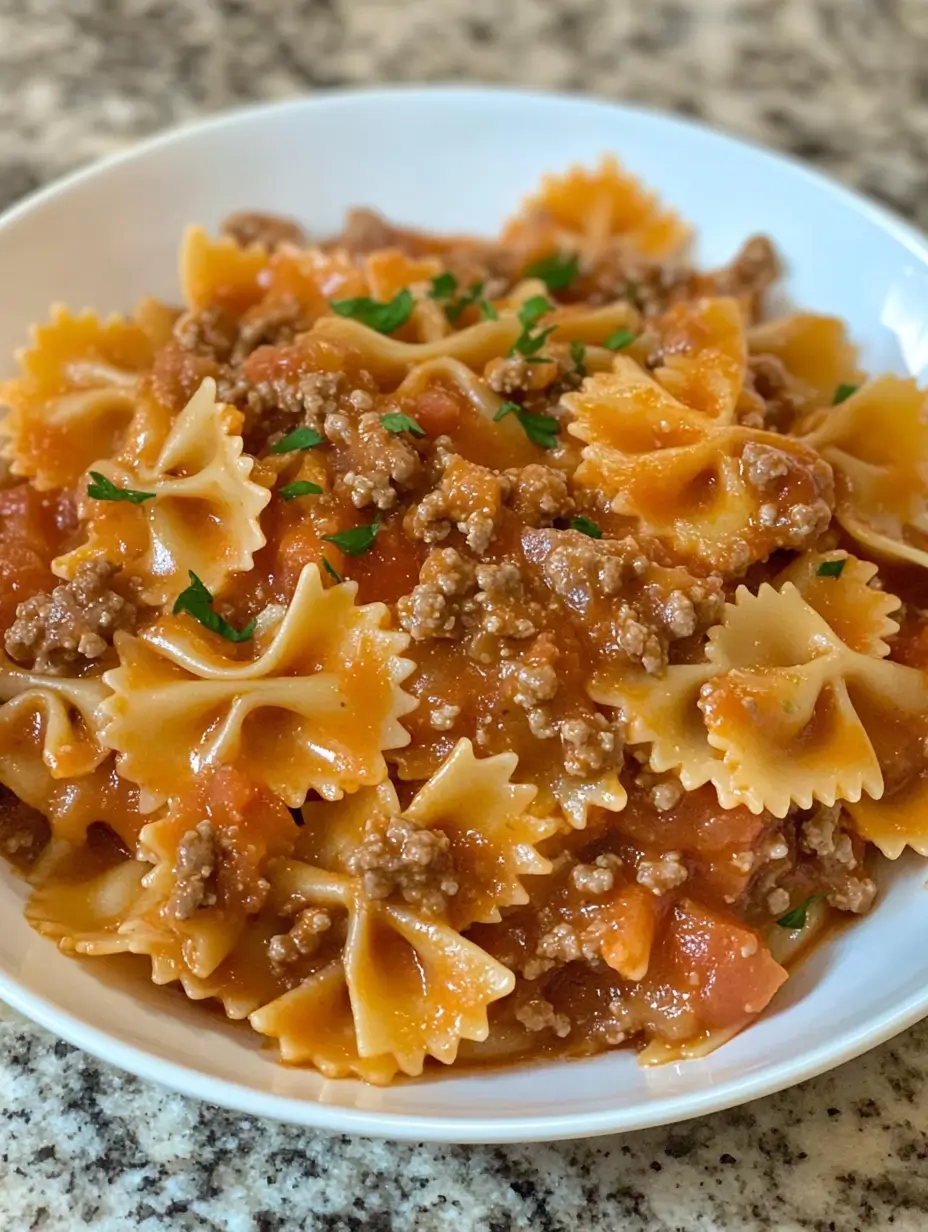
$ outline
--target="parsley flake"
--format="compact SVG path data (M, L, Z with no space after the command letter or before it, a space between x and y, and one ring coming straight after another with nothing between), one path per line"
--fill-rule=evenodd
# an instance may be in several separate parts
M544 296L540 295L529 298L521 307L518 318L523 330L510 348L510 355L521 355L526 358L536 356L556 327L551 326L536 333L531 332L542 316L554 309L555 305Z
M274 444L270 446L269 452L273 454L280 454L294 451L310 449L324 442L324 438L319 432L312 428L304 426L295 429Z
M579 272L579 262L576 255L556 253L532 263L524 271L526 277L535 277L544 282L549 291L554 292L566 289L575 279Z
M344 579L324 555L322 558L322 564L325 571L338 584L342 583Z
M577 340L572 340L570 344L570 354L576 370L580 377L585 377L587 374L587 369L585 361L586 357L586 346L581 342Z
M831 404L835 406L840 404L857 392L859 386L851 383L841 383L836 387Z
M604 346L611 351L617 351L625 348L635 341L636 336L634 332L626 328L619 328L606 338L604 342Z
M119 488L110 480L99 472L90 471L91 481L88 485L87 494L92 498L105 501L123 501L138 505L155 497L155 493L136 490L129 488Z
M466 292L446 305L445 314L449 322L455 324L466 309L478 303L482 294L484 285L483 281L473 283Z
M481 299L478 303L478 308L483 319L490 320L499 320L499 314L493 303L485 299Z
M428 294L430 298L436 300L450 298L456 292L458 284L457 279L454 274L446 271L432 279L431 288Z
M339 315L355 320L369 328L383 334L389 334L405 324L414 309L415 301L411 291L407 288L401 291L391 300L385 303L366 297L358 297L329 302L331 309Z
M253 618L241 629L237 629L212 609L212 596L200 578L193 571L189 571L190 585L177 598L172 609L174 615L186 612L208 629L233 643L245 642L252 638L256 627L256 622Z
M331 542L348 556L360 556L372 547L377 537L381 524L379 518L369 525L356 527L321 537L323 541Z
M283 500L287 502L302 496L321 494L323 491L322 487L310 481L297 481L283 486L279 489L279 493Z
M602 538L602 531L598 524L592 520L582 515L578 515L570 518L569 523L570 528L590 537L597 540Z
M818 567L816 571L816 576L839 578L842 573L846 563L846 557L822 562Z
M503 402L494 416L494 421L499 422L510 414L514 414L531 442L541 448L550 450L557 444L556 438L561 429L560 422L548 415L528 412L514 402Z
M388 431L394 434L407 432L416 437L426 437L426 433L413 417L401 412L390 412L381 416L381 422Z
M783 928L796 931L805 927L808 912L813 905L824 899L825 894L814 894L778 919L776 921L777 925Z

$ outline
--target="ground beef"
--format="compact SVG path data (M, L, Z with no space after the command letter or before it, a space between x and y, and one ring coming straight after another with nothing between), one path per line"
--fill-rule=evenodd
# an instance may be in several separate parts
M550 1030L560 1038L566 1037L571 1031L571 1020L564 1014L555 1012L553 1005L539 993L534 993L530 999L524 1002L515 1009L514 1016L529 1032L535 1033Z
M652 805L659 812L665 812L673 809L684 795L682 784L677 779L669 779L653 786L650 791L649 798Z
M869 910L876 896L877 886L864 869L864 844L860 838L843 827L843 808L838 804L818 808L800 825L800 848L815 857L817 868L823 880L828 903L838 910L862 914Z
M526 359L521 354L505 358L497 357L489 362L484 376L491 389L502 396L508 396L528 387L531 369Z
M431 551L420 571L420 580L412 592L398 601L397 608L400 625L417 641L439 638L453 638L463 633L474 610L472 598L476 588L476 577L474 565L464 559L453 547Z
M747 441L742 452L741 473L762 499L757 515L760 528L776 532L774 546L804 549L829 527L834 499L833 475L829 465L820 459L810 463L787 452L753 441ZM796 491L803 493L807 499L797 499Z
M584 717L573 717L561 720L558 725L562 746L565 771L575 777L588 777L600 772L613 762L616 751L621 749L621 743L614 729L604 715L593 712Z
M240 211L227 216L221 225L221 233L232 238L238 245L245 247L258 244L272 252L282 244L290 244L299 247L305 247L308 241L306 234L296 222L275 214L247 211Z
M268 957L273 967L284 967L314 953L319 946L322 935L331 928L332 921L328 911L318 907L307 907L299 911L289 932L272 936L268 944Z
M449 704L443 704L430 710L429 722L432 729L439 731L447 731L453 727L461 712L461 706Z
M364 839L346 861L347 871L360 878L363 891L371 899L382 900L398 894L406 902L431 915L443 914L447 907L447 899L457 893L459 887L450 850L450 840L442 831L420 827L405 817L392 817L369 826Z
M773 481L788 475L791 468L791 456L783 451L762 443L751 441L745 445L742 455L742 466L749 483L760 489L766 487Z
M224 401L237 402L248 392L236 367L261 345L279 346L292 341L301 326L302 307L294 296L286 296L272 303L255 305L238 318L224 308L213 306L182 314L174 325L173 334L175 340L184 351L212 360L221 368L219 381Z
M763 410L756 422L742 418L742 422L751 426L784 433L791 429L798 414L804 406L804 400L795 383L779 357L767 354L749 356L745 385L762 401Z
M764 293L779 277L781 270L780 263L772 243L766 236L756 235L747 240L730 264L712 275L716 294L749 299L754 310L760 305Z
M570 494L567 477L561 472L551 467L540 464L531 464L521 468L506 470L505 475L511 486L506 502L525 525L533 527L550 527L556 519L566 517L574 511L575 503Z
M32 866L45 847L51 835L51 826L43 814L21 801L12 791L0 785L0 854L18 869L27 869Z
M404 251L408 251L403 242L404 234L400 229L396 228L375 211L367 208L354 208L347 212L343 229L339 235L332 240L328 246L344 249L352 255L364 255L387 247L399 248Z
M136 607L106 585L117 572L116 567L101 559L81 563L72 581L58 585L51 593L38 594L18 605L14 622L5 635L4 642L7 653L14 661L33 667L37 671L55 675L68 674L103 655L117 631L135 627Z
M403 435L389 432L382 423L380 415L367 410L361 415L355 432L347 431L350 445L350 469L340 479L356 509L372 505L381 510L388 510L396 504L398 491L406 490L418 481L422 468L418 453ZM326 418L325 433L344 436L345 429L340 416L337 425L333 415Z
M540 565L545 584L584 620L585 630L594 629L597 640L619 648L630 660L640 663L651 674L661 674L666 666L670 642L689 637L718 620L725 599L719 577L696 578L683 569L655 569L640 545L631 535L621 540L595 540L574 531L542 531L523 534L523 550L530 561Z
M642 859L639 863L636 874L637 882L649 889L656 895L660 895L684 883L688 875L687 870L682 861L681 852L669 851L653 859Z
M302 306L295 296L289 295L270 303L260 303L247 310L239 320L237 337L230 356L231 363L241 363L261 345L280 346L292 342L302 325Z
M525 661L516 668L515 679L516 690L512 698L517 704L530 712L544 702L552 700L558 692L558 679L556 670L552 662Z
M213 826L204 819L194 828L183 835L178 846L176 862L174 867L175 883L172 893L165 906L165 911L168 915L180 920L190 919L198 909L214 905L216 901L215 881L219 859L219 845Z
M575 889L585 896L598 896L609 892L613 889L615 870L621 866L621 860L618 856L609 853L598 856L592 864L579 863L571 870L570 879Z
M185 312L176 321L173 328L174 339L183 350L212 360L221 365L229 363L238 338L238 321L232 313L220 306L211 306L203 309Z
M427 543L437 543L448 537L454 525L465 537L467 546L478 555L484 554L496 536L505 498L509 495L510 485L506 477L490 469L468 461L458 455L436 448L436 459L441 469L439 484L408 512L404 520L404 529L409 536Z
M498 637L522 639L533 635L537 630L525 598L522 579L518 564L507 562L478 565L476 571L477 591L475 595L475 603L479 616L480 632Z

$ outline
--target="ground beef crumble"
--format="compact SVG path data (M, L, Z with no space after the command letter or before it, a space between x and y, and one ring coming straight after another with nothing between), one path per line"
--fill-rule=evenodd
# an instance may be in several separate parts
M459 886L450 850L450 841L443 831L421 827L407 818L397 816L385 819L369 825L364 839L346 861L347 871L360 878L363 891L371 899L382 900L398 895L405 901L431 915L442 915L447 908L447 900L458 892Z
M300 247L306 246L308 239L302 227L294 221L279 215L252 211L240 211L229 215L223 220L220 230L222 234L230 237L240 246L260 245L269 251L273 251L284 243Z
M506 470L504 474L510 485L507 504L525 525L532 527L550 527L558 519L565 518L575 510L575 503L570 493L568 480L564 473L551 467L540 464L530 464L522 468Z
M175 882L172 893L165 906L165 911L168 915L180 920L190 919L200 908L214 905L217 901L215 879L220 856L217 836L210 822L203 820L184 834L179 842L174 870Z
M441 470L441 478L437 486L406 514L403 528L412 538L431 544L443 541L455 526L464 536L467 545L477 556L484 555L496 536L505 498L509 495L510 481L503 475L442 449L436 449L436 461Z
M520 1004L514 1011L515 1018L530 1032L534 1033L550 1030L561 1039L571 1033L571 1022L567 1015L555 1012L554 1006L538 992L533 991L531 997Z
M43 814L21 801L12 791L0 785L0 852L15 868L26 869L32 866L46 845L51 835L51 826Z
M58 585L52 592L34 596L17 606L15 621L5 634L4 642L7 653L15 661L52 675L69 674L104 654L117 631L133 629L137 611L134 605L108 587L117 570L110 562L98 559L82 563L71 581Z
M329 912L320 907L307 907L298 911L289 932L272 936L268 944L268 957L273 967L282 968L296 962L301 958L311 956L318 948L323 934L331 928L332 922Z

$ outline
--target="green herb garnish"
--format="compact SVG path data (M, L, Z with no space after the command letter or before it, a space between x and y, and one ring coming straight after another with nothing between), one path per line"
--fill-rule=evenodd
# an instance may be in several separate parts
M503 402L494 416L494 421L498 422L513 413L519 421L530 441L543 449L551 449L557 444L556 438L561 429L560 422L548 415L527 412L515 402Z
M820 577L830 577L837 578L841 576L846 563L846 558L842 558L822 562L816 570L816 575Z
M428 294L430 299L444 299L449 298L456 292L458 284L457 279L454 274L446 271L432 279L431 288Z
M138 505L155 497L156 493L117 487L113 482L99 472L89 471L91 481L88 485L87 494L94 499L106 501L123 501Z
M485 299L478 300L478 308L483 319L492 320L498 320L499 316L498 312L494 305L489 301Z
M445 314L449 322L455 324L466 309L478 303L482 295L484 284L482 280L471 285L469 289L457 298L450 301L445 307Z
M268 451L273 454L279 454L311 448L323 443L325 438L319 432L312 428L304 426L295 429L271 446Z
M297 481L283 486L279 489L279 493L283 500L288 502L300 496L321 494L324 491L322 487L310 481Z
M617 351L625 348L635 341L636 336L634 332L626 328L619 328L606 338L603 345L608 349L612 351Z
M333 578L336 583L341 584L344 580L327 558L323 555L322 560L322 564L325 571Z
M390 412L381 416L381 422L388 431L395 434L407 432L416 437L426 437L426 433L413 417L401 412Z
M236 629L227 621L212 609L213 597L200 579L193 571L189 571L190 585L178 595L172 610L175 615L186 612L208 629L234 643L244 642L252 639L257 622L253 619L241 629Z
M540 318L554 309L555 305L544 296L540 295L529 298L522 306L518 315L522 330L510 349L510 355L518 354L528 358L537 355L556 326L551 326L536 333L532 332Z
M371 329L383 334L389 334L405 324L414 309L415 301L410 289L403 289L391 300L385 303L366 297L358 297L330 302L331 309L339 315L355 320Z
M832 405L838 405L853 395L859 389L859 385L848 383L841 383L836 387L832 401Z
M544 282L549 291L554 292L566 289L575 279L579 272L579 262L576 255L556 253L530 264L524 271L525 276L537 278Z
M586 346L581 342L577 340L573 340L570 344L570 354L576 370L580 377L585 377L587 374L587 369L585 361L586 357Z
M825 898L824 894L819 893L813 895L785 914L776 921L777 925L783 928L791 930L800 930L805 927L808 912L812 906Z
M381 524L379 518L369 525L357 527L321 537L323 541L331 542L347 555L352 557L362 555L372 547L377 537Z
M570 518L569 523L570 528L590 537L597 540L602 538L602 531L598 524L592 520L582 515L578 515Z

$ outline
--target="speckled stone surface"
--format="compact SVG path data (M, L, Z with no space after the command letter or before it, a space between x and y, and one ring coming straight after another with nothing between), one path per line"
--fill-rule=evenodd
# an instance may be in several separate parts
M786 1093L682 1126L583 1143L493 1147L406 1146L323 1136L238 1116L162 1092L95 1061L0 1008L0 1229L147 1230L453 1232L739 1232L928 1230L928 1023L835 1072ZM484 80L578 89L678 110L795 153L928 226L928 0L371 0L0 0L0 205L55 176L160 128L244 101L285 97L314 88L391 81Z

